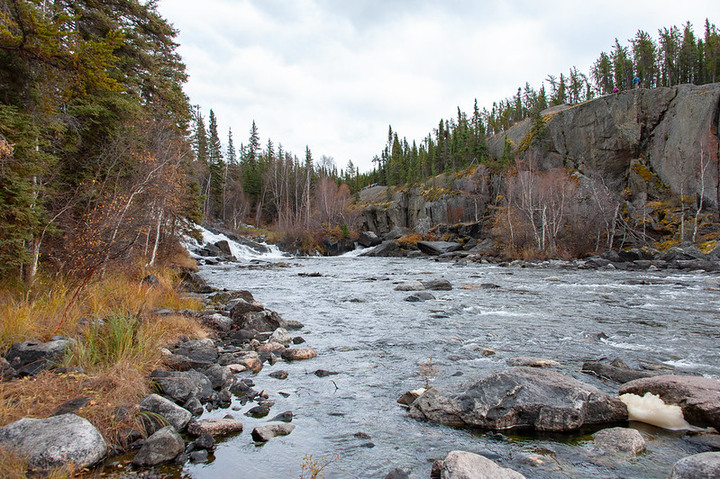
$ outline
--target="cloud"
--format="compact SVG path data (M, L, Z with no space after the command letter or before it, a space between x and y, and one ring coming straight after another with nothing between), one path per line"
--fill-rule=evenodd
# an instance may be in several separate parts
M233 128L235 144L246 143L252 121L257 123L264 144L268 137L302 158L307 144L317 160L322 155L332 156L341 168L351 159L365 170L372 169L371 159L383 149L389 124L402 136L420 141L444 118L455 117L457 107L470 112L476 97L481 108L512 95L527 81L536 89L548 75L567 71L574 65L586 73L601 51L609 51L616 36L623 44L641 28L655 37L658 29L691 20L700 35L706 12L714 11L709 1L639 1L615 6L599 2L537 1L481 2L470 0L429 1L381 0L299 0L290 2L283 0L160 0L159 10L180 31L178 42L190 77L185 89L194 104L200 104L206 115L212 107L222 130Z

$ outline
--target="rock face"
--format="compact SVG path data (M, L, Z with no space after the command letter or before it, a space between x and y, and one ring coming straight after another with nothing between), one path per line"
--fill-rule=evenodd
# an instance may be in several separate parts
M698 479L715 478L720 477L720 452L707 452L690 456L682 459L675 463L670 474L669 479Z
M692 376L662 375L653 377L639 379L623 384L620 390L620 394L630 393L641 396L648 392L657 395L666 403L680 406L686 421L693 425L700 427L713 427L720 431L720 380L716 379Z
M627 421L627 409L621 401L608 395L593 387L552 371L532 368L520 367L500 372L466 385L458 392L446 394L436 389L430 389L409 406L410 417L438 422L442 424L459 427L467 426L498 430L517 428L528 428L540 431L573 431L585 425L611 424Z
M634 159L645 158L647 162L643 166L655 172L662 181L677 194L683 182L685 194L694 196L702 191L697 175L688 175L685 171L700 171L701 144L705 160L710 159L711 165L706 176L705 200L708 204L717 206L717 198L711 185L716 185L718 178L718 106L720 102L720 83L700 86L690 85L650 89L636 89L606 96L574 106L550 110L546 115L545 138L541 141L530 142L531 121L527 120L489 139L488 144L491 154L497 158L501 156L506 136L518 147L524 143L529 145L524 155L542 169L563 167L578 168L585 174L591 173L604 178L607 184L625 184Z
M522 479L526 476L507 468L503 468L491 460L480 455L462 451L452 451L448 455L441 463L437 464L440 474L441 479Z
M0 444L16 449L22 454L28 456L30 468L47 469L72 464L77 467L92 467L104 459L108 450L104 439L93 425L85 419L73 414L65 414L44 419L24 418L0 428Z

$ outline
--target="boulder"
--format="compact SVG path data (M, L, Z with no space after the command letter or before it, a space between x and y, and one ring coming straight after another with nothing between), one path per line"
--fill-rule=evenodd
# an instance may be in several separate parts
M611 364L607 364L596 361L587 361L583 363L582 372L592 373L602 378L608 379L621 384L641 378L655 376L661 373L655 371L641 370L634 370L627 367L619 367Z
M454 242L438 241L419 241L417 244L418 249L426 254L435 256L444 254L456 251L462 250L463 246L459 243Z
M208 365L218 360L218 352L215 343L210 339L198 339L183 342L179 344L174 348L173 352L177 355L183 356L189 359L192 363L200 365L204 364Z
M409 281L401 283L394 288L397 291L422 291L426 289L422 282L418 281Z
M440 472L440 479L525 479L523 475L510 469L501 467L493 461L481 455L462 451L451 451L448 456L437 465Z
M233 254L231 250L229 242L226 240L221 240L214 243L214 246L218 248L223 256L228 257L233 257Z
M282 358L287 361L300 360L304 360L313 358L317 357L317 351L311 348L290 348L285 350L282 354Z
M242 366L246 370L250 370L256 374L261 371L263 366L262 361L258 353L254 351L244 351L223 356L220 360L220 364L227 366L233 371L238 365ZM240 370L235 372L241 372Z
M212 289L204 279L196 273L185 271L181 273L181 279L180 288L185 291L193 293L205 294L210 293L213 291Z
M209 326L216 330L223 332L227 332L231 329L233 324L233 320L229 317L219 313L213 313L209 314L203 315L201 319L204 324Z
M700 427L713 427L720 431L720 379L695 376L661 375L652 377L639 379L623 384L620 389L619 394L633 394L641 396L648 392L658 396L667 404L678 405L682 410L685 420L692 425Z
M229 367L214 364L203 371L204 375L210 380L213 389L218 390L229 386L235 382L236 378Z
M542 369L519 367L496 373L484 378L464 385L456 392L448 394L432 387L409 406L410 417L428 420L456 427L468 426L497 430L520 428L534 429L540 431L572 431L586 425L596 425L626 422L628 417L626 406L619 399L614 398L591 386L553 371Z
M163 394L169 397L177 403L183 403L192 397L198 398L203 403L210 399L213 391L212 384L208 378L203 374L195 370L183 371L173 371L155 370L150 374L150 378L158 385Z
M247 301L241 298L237 298L232 300L232 306L230 310L230 315L233 320L237 322L241 320L243 315L250 312L259 312L265 310L264 306L260 303L256 301Z
M382 242L382 238L378 237L376 233L372 231L364 231L360 233L358 240L358 244L364 247L372 247L380 245Z
M442 279L438 279L440 280L436 280L422 281L423 288L427 290L444 291L448 291L453 289L451 284L448 280Z
M203 419L191 422L188 426L188 433L195 436L200 436L204 434L207 434L213 437L222 436L242 432L243 429L243 425L240 421L230 417L226 417L224 418L219 418Z
M220 291L213 294L208 298L214 303L223 304L227 303L232 300L237 299L243 299L244 301L251 302L255 301L253 296L251 292L246 290L231 290L227 291Z
M256 352L260 355L267 355L272 354L281 355L284 350L285 352L286 346L273 341L271 341L257 347Z
M191 412L186 409L163 397L156 394L151 394L139 402L140 412L148 412L159 415L166 420L168 424L174 427L176 431L183 431L192 417Z
M275 312L267 310L263 310L259 311L251 311L238 316L233 316L235 327L242 329L252 330L260 332L272 332L281 327L285 326L284 320Z
M408 302L422 302L435 299L435 296L431 293L425 291L421 291L416 293L405 298L404 300Z
M278 343L284 346L289 346L292 342L292 337L285 328L278 328L273 332L268 341Z
M275 437L289 435L294 430L296 426L292 424L281 422L283 423L274 423L255 427L252 432L252 437L254 441L261 442L266 442Z
M603 451L610 453L622 453L634 456L646 451L646 443L641 433L635 429L616 427L601 430L592 435L596 446Z
M414 402L418 398L425 393L426 389L422 388L420 389L413 390L405 392L401 395L397 402L402 405L408 406Z
M21 454L28 458L28 465L34 469L46 469L65 466L69 464L79 468L91 467L99 463L106 457L108 449L103 437L93 425L85 419L73 414L64 414L43 419L24 418L0 428L0 445L17 450Z
M185 445L183 439L172 426L168 426L159 430L146 439L143 445L133 459L132 463L137 466L144 467L151 467L172 461L185 450Z
M720 452L706 452L687 457L680 460L675 463L672 469L668 479L703 479L716 478L720 477Z
M57 339L46 342L34 340L17 343L13 344L5 355L5 358L11 367L16 371L19 376L35 375L42 371L52 368L61 360L67 349L73 344L73 340L67 339Z

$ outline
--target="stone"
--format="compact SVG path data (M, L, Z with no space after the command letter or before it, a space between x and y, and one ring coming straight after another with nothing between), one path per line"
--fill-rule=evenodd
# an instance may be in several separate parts
M454 242L438 241L420 241L416 244L419 250L426 254L435 256L445 254L451 252L462 250L462 244Z
M155 370L150 375L151 380L155 382L160 388L163 394L169 397L177 403L184 403L192 397L196 397L203 403L210 399L213 391L212 384L208 378L203 374L195 370L183 371L173 371Z
M674 464L668 479L707 479L720 477L720 452L706 452L686 457L678 461Z
M267 310L263 310L259 311L251 311L238 316L233 316L234 324L236 328L262 332L271 332L276 330L277 328L285 326L284 320L275 312Z
M269 354L281 355L287 347L279 343L272 341L270 341L257 347L256 352L260 355L271 355Z
M188 433L195 436L200 436L204 434L207 434L213 437L224 436L237 433L242 432L243 428L243 424L238 420L226 417L224 418L217 418L203 419L191 422L188 426Z
M268 341L280 344L284 346L289 346L292 342L292 337L285 328L278 328L273 332Z
M261 442L266 442L275 437L288 435L295 429L296 425L285 423L274 423L261 426L258 426L254 428L251 434L254 441Z
M216 448L216 442L213 436L206 434L202 434L196 438L192 443L195 450L199 450L200 449L212 451Z
M193 451L189 454L189 458L190 462L195 463L207 463L209 459L208 450L197 450Z
M232 370L232 365L240 365L251 371L256 374L261 370L263 366L260 357L258 353L254 351L246 351L238 353L234 353L230 359L232 362L227 365Z
M524 479L525 476L511 469L501 467L493 461L481 455L462 451L451 451L439 466L441 479Z
M161 464L171 462L185 450L185 444L182 438L172 426L166 426L153 434L147 438L138 452L133 459L132 463L137 466L144 467L152 467Z
M207 314L202 316L203 323L219 331L226 332L230 331L233 324L233 320L229 317L219 313L213 313L211 314Z
M395 290L400 291L422 291L426 289L422 282L418 281L408 281L400 284L395 287Z
M16 371L19 376L32 376L37 374L42 371L53 368L62 358L66 351L75 341L68 339L57 339L46 342L34 340L17 343L13 344L5 355L5 358L11 367Z
M410 302L422 302L435 299L435 297L432 293L421 291L405 298L405 301Z
M574 431L586 425L600 425L626 422L628 418L626 406L619 400L593 387L551 370L523 367L519 367L495 373L482 379L459 386L456 392L446 393L432 387L409 406L410 417L427 420L458 427L477 427L495 430L507 430L515 428L526 428L541 431Z
M232 257L233 255L230 246L229 242L226 240L221 240L214 243L214 245L219 249L222 255L228 257Z
M384 479L409 479L410 477L408 472L404 470L399 468L394 468L396 469L391 470L385 477Z
M288 372L283 370L278 370L280 371L275 371L269 374L270 377L281 380L287 379L288 375Z
M612 428L603 429L593 434L595 445L600 449L608 453L621 453L633 456L640 454L646 450L646 442L641 433L635 429L616 427Z
M614 381L620 384L646 377L651 377L660 374L660 372L643 370L632 370L626 366L624 367L611 364L606 364L595 361L587 361L583 363L582 372L592 373L600 377Z
M54 410L52 415L55 416L65 414L75 413L90 403L91 399L90 397L85 396L72 399L65 402L60 405Z
M648 392L659 396L666 404L677 405L681 408L686 421L692 425L704 428L711 426L720 431L720 379L697 376L681 376L668 374L639 379L623 384L620 388L619 394L633 394L641 396Z
M204 294L211 293L213 290L203 278L196 273L188 271L181 272L181 280L180 289L192 293Z
M151 394L140 401L140 412L148 412L159 415L166 420L168 424L172 425L176 431L181 432L183 431L192 417L192 413L186 409L163 397L156 394Z
M372 231L364 231L359 234L358 240L358 244L364 247L372 247L380 245L382 242L382 238L378 237L376 233Z
M312 348L290 348L285 350L282 354L282 358L287 361L301 360L305 360L317 357L317 351Z
M266 417L270 411L270 407L263 405L260 405L253 407L243 414L249 417L258 418Z
M18 374L17 372L9 363L4 357L0 357L0 381L7 381L16 378Z
M449 291L453 289L452 285L448 280L440 279L441 280L436 280L422 281L422 286L423 284L424 289L428 290L441 291Z
M107 444L100 433L89 421L74 414L64 414L43 419L23 418L0 428L0 445L14 449L28 458L28 465L35 469L47 469L64 466L70 464L78 468L90 468L104 460L108 452Z
M232 290L228 291L220 291L213 294L208 298L214 303L223 304L227 303L232 300L237 299L243 299L244 301L251 302L255 301L253 296L251 292L246 290Z
M199 339L182 342L174 348L173 353L180 355L200 364L207 363L212 363L218 359L218 352L215 343L210 339Z
M263 305L256 301L247 301L241 298L237 298L233 300L234 305L230 311L230 315L233 320L237 322L241 319L244 314L251 312L260 312L265 310Z
M322 369L318 369L313 373L318 377L326 377L339 374L338 372L330 371Z
M426 391L425 387L420 389L413 390L403 393L397 401L399 404L409 406Z
M237 380L230 368L216 364L213 365L204 370L203 373L210 381L213 389L218 390L232 385Z
M520 358L511 358L506 361L508 365L513 366L519 366L540 368L555 367L559 367L562 365L558 362L553 360L541 358L529 357L524 357Z
M205 411L201 403L197 397L191 397L183 404L183 408L187 410L194 416L200 416Z
M294 415L292 411L286 411L277 415L270 420L272 422L292 422Z

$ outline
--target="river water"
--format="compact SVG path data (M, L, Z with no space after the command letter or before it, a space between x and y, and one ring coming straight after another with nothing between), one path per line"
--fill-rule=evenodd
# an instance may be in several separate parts
M273 439L261 446L251 441L252 428L267 421L241 415L251 404L232 414L244 421L245 431L220 443L210 464L184 466L183 477L214 479L228 477L276 478L301 476L303 460L309 456L326 464L326 478L382 478L396 466L409 471L412 478L429 478L433 459L445 457L452 449L480 453L531 478L643 477L666 478L675 460L703 450L681 432L671 432L638 423L630 423L644 434L649 451L635 458L605 457L595 451L587 431L572 435L522 436L440 426L411 419L396 401L405 391L422 387L428 379L433 386L446 388L508 368L509 358L540 357L560 361L559 371L616 395L617 386L579 372L584 359L621 358L633 368L642 363L674 367L678 372L720 377L718 342L720 338L720 276L699 272L691 273L569 269L552 263L530 268L436 262L426 259L348 257L289 258L201 267L200 273L216 289L249 289L257 300L289 320L300 321L306 326L298 332L318 353L317 359L268 365L253 378L257 390L266 389L275 403L268 418L287 410L294 412L296 429L288 436ZM411 293L394 289L403 282L446 278L454 287L449 291L434 291L435 300L415 303L404 301ZM422 377L420 364L430 359L437 370L433 378ZM268 374L281 369L290 373L286 380L272 379ZM324 378L313 374L319 368L338 373ZM223 416L228 410L208 412L205 417ZM482 356L483 348L495 349L496 355Z

